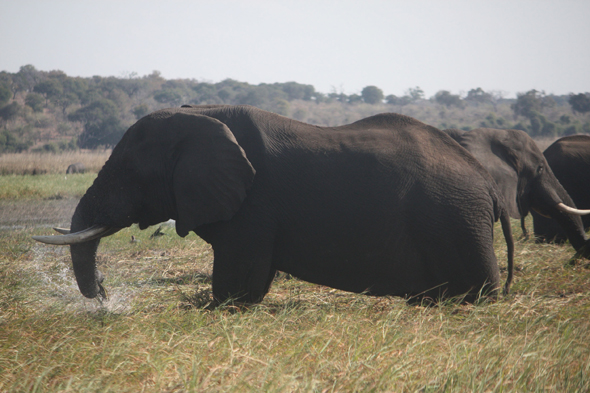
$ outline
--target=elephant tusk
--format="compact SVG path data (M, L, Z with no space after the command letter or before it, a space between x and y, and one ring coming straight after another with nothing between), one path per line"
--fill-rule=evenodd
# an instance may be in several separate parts
M53 227L53 229L57 232L61 234L70 234L70 229L65 228Z
M120 230L120 228L115 228L107 226L96 225L78 232L54 236L33 236L32 238L37 241L48 244L57 245L68 245L81 243L111 235Z
M590 210L582 210L570 207L562 203L557 203L557 208L563 212L581 216L590 214Z

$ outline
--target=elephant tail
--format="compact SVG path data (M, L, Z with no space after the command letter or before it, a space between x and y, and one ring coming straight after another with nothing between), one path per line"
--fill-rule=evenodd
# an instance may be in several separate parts
M513 279L514 261L514 243L512 235L512 230L511 228L509 215L505 209L502 209L500 216L500 220L504 236L507 246L507 255L508 259L507 264L507 277L503 292L504 296L509 293L511 284Z

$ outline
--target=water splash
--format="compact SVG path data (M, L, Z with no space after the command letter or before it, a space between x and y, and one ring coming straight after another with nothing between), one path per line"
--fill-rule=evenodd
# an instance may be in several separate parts
M130 287L119 287L109 288L109 299L101 302L97 299L88 299L80 294L71 266L71 261L67 247L54 247L37 244L31 250L33 257L32 261L34 280L40 288L39 295L44 299L40 302L44 308L54 307L60 305L69 311L92 312L106 311L112 313L125 313L130 311L133 299L137 290Z

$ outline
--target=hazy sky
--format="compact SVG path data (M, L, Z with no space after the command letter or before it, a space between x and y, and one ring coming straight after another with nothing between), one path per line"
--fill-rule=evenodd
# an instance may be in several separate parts
M229 78L253 84L294 81L313 85L320 92L359 93L366 85L376 85L387 94L402 95L409 87L420 86L429 98L441 89L463 94L473 88L504 91L509 96L532 89L558 94L590 92L590 0L528 0L488 1L482 0L330 1L196 0L86 1L0 0L0 71L17 72L22 65L31 64L42 71L61 70L71 76L124 76L135 73L142 77L157 69L165 79L183 78L214 82Z

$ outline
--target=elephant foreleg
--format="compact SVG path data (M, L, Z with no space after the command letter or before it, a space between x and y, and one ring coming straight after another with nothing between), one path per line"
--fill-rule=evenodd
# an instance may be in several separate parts
M260 240L238 241L234 239L232 243L224 245L214 245L213 290L213 294L216 300L221 303L229 301L236 303L252 304L261 302L269 290L276 272L272 265L272 244L260 244Z

